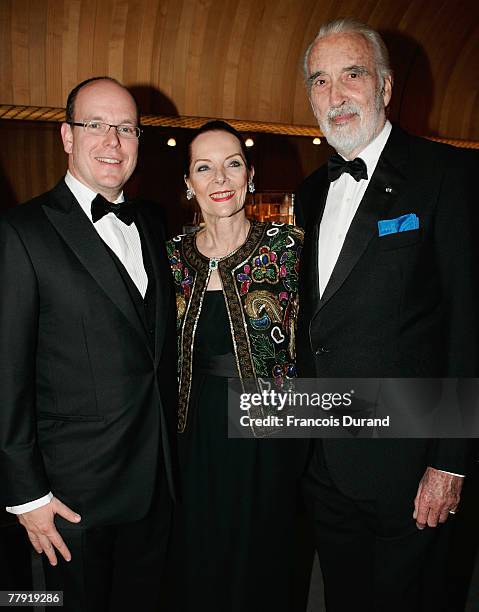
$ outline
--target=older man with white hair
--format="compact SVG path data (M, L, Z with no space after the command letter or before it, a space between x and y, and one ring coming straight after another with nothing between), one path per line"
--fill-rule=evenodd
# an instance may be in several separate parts
M301 377L404 378L477 377L478 328L472 181L472 156L451 147L410 136L387 120L386 109L392 96L393 78L386 47L379 34L368 26L347 18L324 25L305 54L305 71L311 105L325 137L337 153L302 183L298 194L297 219L306 229L301 275L301 301L297 344L298 372ZM327 611L372 610L383 612L425 610L423 576L437 538L446 534L445 522L458 507L465 468L465 443L461 440L431 439L326 439L316 441L305 483L307 499L314 518L316 542L324 577Z

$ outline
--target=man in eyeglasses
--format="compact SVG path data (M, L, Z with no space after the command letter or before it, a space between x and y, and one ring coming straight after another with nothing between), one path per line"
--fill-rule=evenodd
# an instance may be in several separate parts
M176 392L175 351L175 309L169 267L163 247L164 234L156 211L144 203L125 202L122 189L136 167L139 140L138 109L132 96L119 82L103 76L82 82L68 96L66 120L60 129L69 169L64 179L51 191L10 212L0 220L0 270L4 292L0 305L0 446L1 502L19 518L35 550L43 555L47 589L64 591L64 610L87 612L125 609L158 610L161 593L161 576L169 529L175 478Z

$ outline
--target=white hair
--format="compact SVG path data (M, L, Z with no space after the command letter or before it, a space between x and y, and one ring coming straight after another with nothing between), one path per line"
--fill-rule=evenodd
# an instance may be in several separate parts
M388 50L380 34L366 24L350 18L341 18L327 23L322 26L314 39L305 52L303 66L304 74L306 82L308 82L309 76L308 63L310 54L312 49L319 40L329 35L334 34L356 33L364 37L371 46L374 54L378 79L380 84L380 88L383 89L386 76L392 77L393 72L390 63Z

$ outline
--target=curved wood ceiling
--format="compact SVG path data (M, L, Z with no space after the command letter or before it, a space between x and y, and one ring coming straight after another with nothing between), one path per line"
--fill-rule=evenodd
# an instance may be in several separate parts
M303 85L301 71L302 53L325 20L347 15L367 22L382 32L391 50L395 79L391 116L413 132L447 138L479 140L479 124L476 111L479 99L479 4L474 0L107 0L0 0L0 104L62 107L70 89L81 80L95 75L108 74L133 87L143 113L227 118L298 125L315 125Z

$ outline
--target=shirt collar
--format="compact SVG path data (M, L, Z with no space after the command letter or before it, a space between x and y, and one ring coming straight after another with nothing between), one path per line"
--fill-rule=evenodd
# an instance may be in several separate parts
M78 180L67 170L65 177L65 182L87 216L92 221L91 210L91 202L96 197L97 193ZM115 203L124 202L123 190L115 201Z

